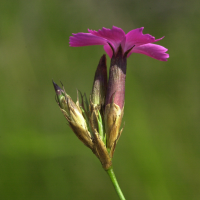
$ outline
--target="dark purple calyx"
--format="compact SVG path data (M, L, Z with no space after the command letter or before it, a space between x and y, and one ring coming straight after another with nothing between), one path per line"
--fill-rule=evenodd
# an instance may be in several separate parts
M105 105L112 103L112 102L119 106L122 110L123 109L125 96L125 83L126 75L127 57L127 51L124 55L121 45L120 45L116 53L113 52L113 55L111 59L111 63L110 67L108 84L107 89L106 99L106 103Z

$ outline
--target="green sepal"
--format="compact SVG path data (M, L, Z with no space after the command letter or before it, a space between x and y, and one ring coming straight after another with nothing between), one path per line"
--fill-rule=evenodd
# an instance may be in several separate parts
M98 131L101 139L103 140L104 137L103 126L102 118L100 113L98 109L98 121L97 119L98 125Z
M82 112L83 116L85 119L87 126L88 129L91 134L91 129L88 117L85 111L81 106L80 108Z

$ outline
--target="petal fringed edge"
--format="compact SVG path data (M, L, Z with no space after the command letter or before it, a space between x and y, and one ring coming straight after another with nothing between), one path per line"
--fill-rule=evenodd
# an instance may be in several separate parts
M89 33L91 33L93 35L104 38L113 46L114 50L118 50L117 49L121 43L122 47L124 42L124 46L125 44L125 40L126 36L124 31L120 28L113 26L112 29L108 29L103 27L103 28L97 31L88 29Z
M101 37L96 36L90 33L76 33L78 34L73 34L73 36L70 36L70 41L69 43L71 47L90 46L91 45L105 45L107 44L107 40Z
M131 47L135 45L136 47L142 45L149 43L153 43L158 41L164 38L165 37L163 37L159 39L155 39L155 37L149 34L143 34L143 31L144 27L140 27L142 28L139 28L132 30L126 34L126 40L125 51L126 51L131 48Z
M169 50L164 47L156 44L146 44L136 47L134 47L128 55L129 56L133 53L137 53L144 54L158 60L163 61L167 61L167 58L169 58L169 54L165 53L166 52Z

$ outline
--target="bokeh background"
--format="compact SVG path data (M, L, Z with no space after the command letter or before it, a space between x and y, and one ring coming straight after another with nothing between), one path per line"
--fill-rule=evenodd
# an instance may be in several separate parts
M68 126L55 101L55 95L52 84L52 79L58 83L62 81L68 94L75 100L77 89L90 94L96 67L104 51L102 46L95 46L76 48L69 47L69 37L72 33L87 32L88 28L97 30L103 27L110 28L114 25L122 28L126 32L136 28L144 26L144 33L149 33L157 38L166 37L158 43L169 49L170 59L166 62L158 61L144 55L134 54L129 57L126 84L125 128L117 146L113 161L114 169L120 185L127 199L144 200L200 200L200 72L199 61L200 5L198 0L185 1L175 0L164 1L152 0L133 1L129 0L76 0L72 1L66 0L0 0L0 131L0 200L59 200L74 199L79 200L88 199L97 200L118 198L110 181L99 162L90 150L77 139ZM110 61L107 55L107 61L108 67Z

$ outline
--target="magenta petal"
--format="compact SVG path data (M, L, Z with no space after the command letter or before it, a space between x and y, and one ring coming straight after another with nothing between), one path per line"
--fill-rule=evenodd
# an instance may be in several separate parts
M104 49L106 53L107 53L110 58L112 58L113 52L110 46L111 45L106 44L105 46L104 44Z
M90 33L76 33L78 34L73 34L73 36L70 36L70 41L69 43L71 47L90 46L88 45L103 45L107 44L107 43L106 39L93 35Z
M144 44L157 42L158 41L162 39L163 39L163 37L159 39L155 39L155 37L154 37L149 34L143 34L142 32L144 28L145 27L140 27L142 28L139 28L132 30L126 34L126 43L124 52L125 51L126 51L135 45L136 47Z
M167 61L167 58L169 58L169 54L165 53L168 49L167 49L164 47L159 45L153 44L146 44L136 47L134 47L128 55L129 57L131 53L137 53L144 54L151 57L161 61Z
M89 33L80 33L74 34L70 38L70 46L76 47L80 46L99 45L103 45L106 52L109 56L111 59L113 55L112 49L112 47L116 54L117 51L119 46L121 45L124 54L127 50L133 48L130 53L129 51L128 57L129 56L133 53L141 53L159 60L166 61L169 56L166 52L168 50L167 49L159 45L151 44L162 39L163 39L163 37L159 39L154 39L156 38L149 34L143 34L143 27L132 30L125 35L125 32L120 28L113 26L112 29L102 28L101 30L97 31L89 30L88 28Z
M93 35L104 38L113 46L114 50L118 50L117 49L121 43L122 46L126 45L125 44L125 38L126 36L124 31L120 28L113 26L112 29L102 28L101 30L97 31L90 30L88 29L89 32Z

